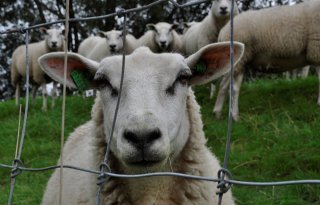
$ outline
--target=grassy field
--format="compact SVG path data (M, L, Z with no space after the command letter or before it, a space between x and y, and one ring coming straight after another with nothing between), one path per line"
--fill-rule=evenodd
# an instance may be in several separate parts
M232 134L232 141L229 167L234 179L240 180L265 182L270 181L313 179L320 179L320 107L316 105L318 89L318 83L316 77L310 77L304 80L289 81L285 80L260 80L253 83L246 83L242 88L240 99L240 122L234 123ZM26 167L42 167L55 164L59 154L60 148L61 100L57 102L57 107L46 112L41 111L41 99L39 98L30 108L27 131L22 155L22 159ZM268 205L272 204L283 205L320 205L320 185L292 185L277 187L256 187L234 186L232 190L239 205ZM223 161L227 128L227 106L224 110L223 120L216 120L212 114L214 101L209 99L209 86L195 87L198 101L201 105L208 144L216 155ZM18 125L18 110L12 101L0 103L0 163L11 164L14 157L16 136ZM43 172L33 173L23 172L17 179L13 200L13 204L22 205L28 205L39 204L48 178L52 172ZM67 98L66 119L66 136L76 127L89 119L91 107L93 100L74 96ZM10 170L0 168L0 204L7 204L10 180Z

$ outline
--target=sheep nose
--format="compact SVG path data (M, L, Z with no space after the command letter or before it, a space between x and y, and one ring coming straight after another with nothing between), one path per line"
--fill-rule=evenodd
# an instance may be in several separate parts
M225 7L220 7L221 13L226 13L227 9L227 7L223 6Z
M160 41L160 43L161 47L165 47L166 45L166 41Z
M52 47L56 47L57 46L57 42L56 41L52 41L52 43L51 41Z
M117 45L112 44L110 45L109 46L111 50L115 50L116 46Z
M153 130L141 131L136 132L127 130L126 129L123 135L124 139L132 145L137 149L142 150L149 148L153 143L160 139L162 135L160 130L157 128Z

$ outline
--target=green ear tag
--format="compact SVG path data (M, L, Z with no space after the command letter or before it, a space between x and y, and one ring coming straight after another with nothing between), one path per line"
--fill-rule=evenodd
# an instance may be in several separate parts
M207 68L205 63L201 61L200 62L196 64L195 69L194 69L196 73L200 73L201 74L205 72Z
M90 83L86 76L86 73L82 71L77 70L73 70L71 73L71 77L73 80L75 84L79 91L84 91L88 89L90 84Z

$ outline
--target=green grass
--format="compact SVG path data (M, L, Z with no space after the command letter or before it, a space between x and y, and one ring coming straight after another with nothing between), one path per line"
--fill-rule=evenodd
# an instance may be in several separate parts
M229 164L229 168L233 175L234 179L240 180L265 182L270 181L313 179L320 179L320 107L316 105L318 89L318 83L316 77L310 77L304 80L289 81L285 80L260 80L253 83L245 83L242 87L240 99L240 121L233 124L231 150ZM30 105L27 133L22 154L22 159L26 167L41 167L55 164L59 154L60 149L61 99L54 110L50 109L46 113L41 111L41 99L39 98L34 105ZM292 185L277 187L258 187L234 186L232 189L238 205L249 205L253 204L264 205L320 205L320 185ZM227 105L223 111L223 119L219 120L215 119L212 113L214 101L209 99L209 85L195 87L198 101L201 104L205 130L209 145L215 154L223 161L227 129ZM15 143L18 124L18 110L12 101L0 103L0 163L11 164L15 151ZM13 200L15 204L39 204L48 178L52 172L46 172L32 173L24 172L18 176ZM67 97L66 136L76 127L90 118L90 112L93 100L79 97ZM0 168L0 204L7 204L10 180L10 170Z

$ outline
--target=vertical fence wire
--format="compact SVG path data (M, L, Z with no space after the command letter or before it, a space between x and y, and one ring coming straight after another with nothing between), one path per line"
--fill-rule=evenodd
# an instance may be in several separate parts
M122 14L124 19L123 28L123 37L122 35L123 40L122 59L122 63L121 76L119 90L117 102L111 129L110 133L110 137L108 142L103 162L100 166L100 174L98 178L98 189L96 195L96 205L100 205L100 200L101 190L103 185L107 180L105 172L106 171L110 172L109 160L110 148L112 141L116 122L120 103L123 84L124 79L125 65L125 52L126 44L127 24L127 15L128 14L124 13L124 10L120 10L119 12L118 10L118 16L122 16Z
M29 96L29 87L30 83L29 82L30 78L29 59L28 47L29 39L29 31L27 30L21 30L21 32L25 32L25 44L26 50L25 54L26 64L26 102L24 114L24 118L22 131L20 140L19 145L18 151L16 150L17 155L14 161L14 168L12 169L11 180L9 196L8 201L8 205L11 205L16 179L16 178L20 172L19 171L18 166L21 165L21 160L20 160L22 152L26 130L28 114Z
M62 109L62 113L61 132L61 137L60 141L61 145L60 154L60 170L59 189L59 205L62 205L63 191L63 164L64 157L63 153L64 143L65 120L65 116L66 96L66 84L67 74L68 54L67 56L68 48L68 43L69 23L69 5L70 1L66 0L66 13L65 24L64 43L64 77L63 82L64 80L63 87L63 92Z
M231 175L229 171L228 170L228 165L230 154L231 135L233 122L232 116L233 104L233 97L234 91L233 87L234 83L234 47L233 28L234 6L234 0L231 0L230 21L230 72L229 97L229 109L228 122L227 135L225 153L223 165L223 167L221 170L220 175L218 172L218 177L220 181L218 187L220 190L218 194L219 196L218 205L222 204L223 193L227 191L224 179L226 174Z

